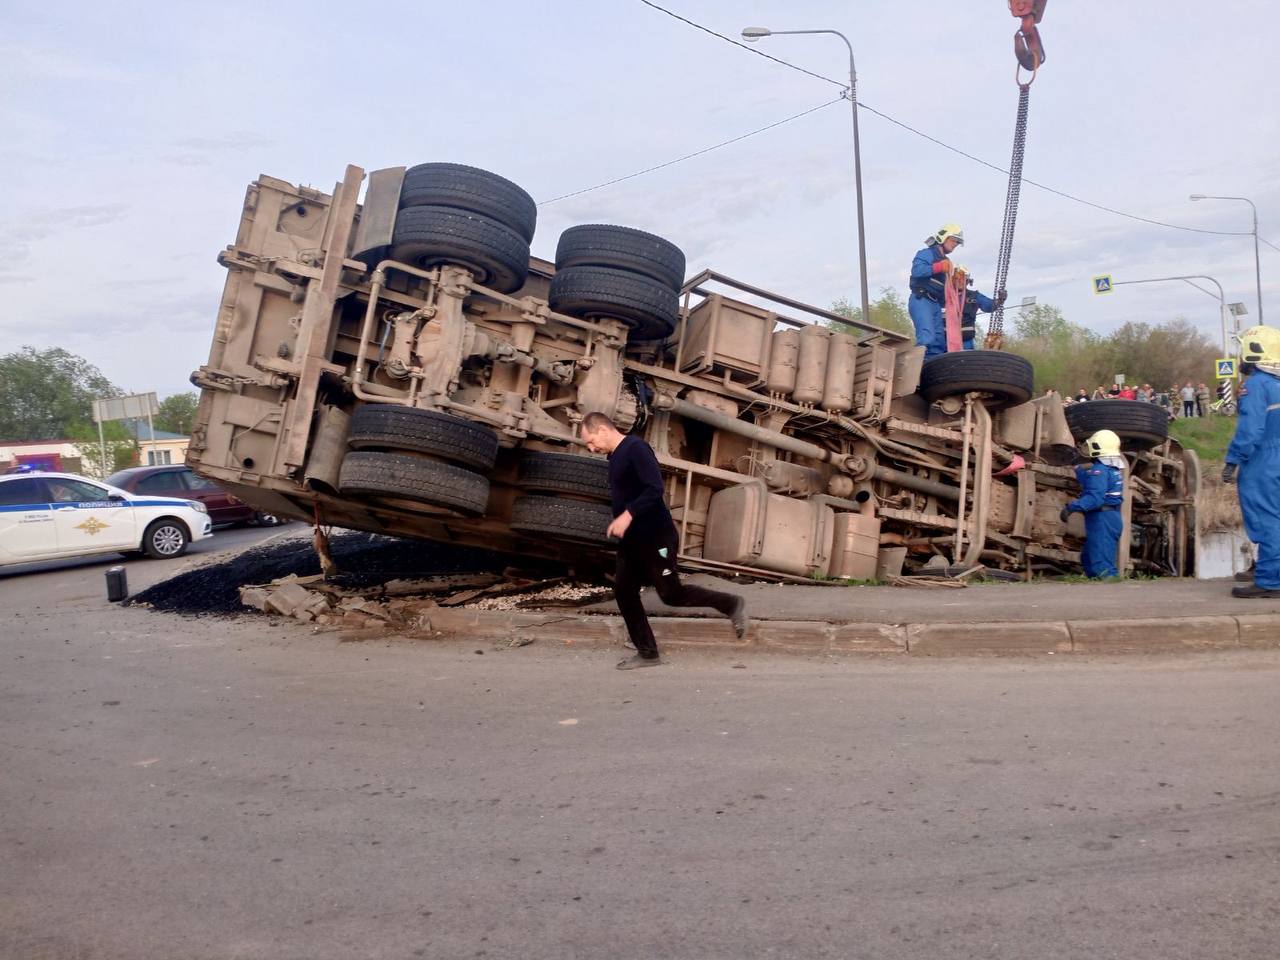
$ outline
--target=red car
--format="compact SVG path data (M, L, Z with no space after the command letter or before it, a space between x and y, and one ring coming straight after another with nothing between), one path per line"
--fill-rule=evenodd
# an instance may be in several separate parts
M216 525L251 523L263 526L273 526L288 521L271 514L258 511L223 490L211 481L197 475L184 465L134 467L120 471L108 478L107 483L131 493L196 500L205 504L212 523Z

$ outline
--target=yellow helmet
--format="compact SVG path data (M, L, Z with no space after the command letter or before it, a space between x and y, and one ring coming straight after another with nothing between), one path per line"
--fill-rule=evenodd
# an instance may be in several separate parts
M1249 328L1239 335L1241 351L1240 356L1242 362L1253 364L1273 364L1280 363L1280 330L1267 326L1260 325Z
M959 224L949 223L939 228L937 232L927 239L930 243L943 244L948 239L955 238L958 245L963 245L964 241L963 231Z
M1112 431L1104 429L1096 432L1086 440L1089 456L1095 458L1106 456L1120 456L1120 437Z

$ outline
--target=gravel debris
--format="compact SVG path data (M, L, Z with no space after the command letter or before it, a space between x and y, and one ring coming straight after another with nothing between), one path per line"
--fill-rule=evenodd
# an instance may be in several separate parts
M554 606L579 606L604 600L611 596L611 591L603 589L596 585L588 585L572 583L563 583L540 590L524 593L492 597L482 597L462 605L466 608L489 610L514 610L547 605Z

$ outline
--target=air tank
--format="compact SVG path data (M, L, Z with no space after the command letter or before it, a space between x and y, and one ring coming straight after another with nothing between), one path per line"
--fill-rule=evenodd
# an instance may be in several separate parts
M825 382L821 407L828 412L845 412L851 409L853 404L853 387L858 346L855 338L849 334L836 332L831 336Z
M798 404L818 404L822 399L825 386L829 343L832 332L824 326L808 325L799 330L799 346L795 389L791 398Z
M796 387L800 338L799 331L788 329L773 331L766 388L769 393L790 396Z

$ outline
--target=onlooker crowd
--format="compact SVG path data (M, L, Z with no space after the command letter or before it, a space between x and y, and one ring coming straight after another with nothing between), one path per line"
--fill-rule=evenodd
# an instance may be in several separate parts
M1091 393L1081 386L1074 395L1065 399L1063 404L1078 403L1107 399L1122 399L1153 403L1167 411L1171 417L1203 417L1207 415L1215 398L1220 399L1225 395L1221 384L1214 390L1202 382L1196 385L1189 381L1180 387L1175 383L1162 392L1145 383L1137 386L1114 383L1109 389L1099 384ZM1057 395L1055 388L1046 388L1045 395Z

